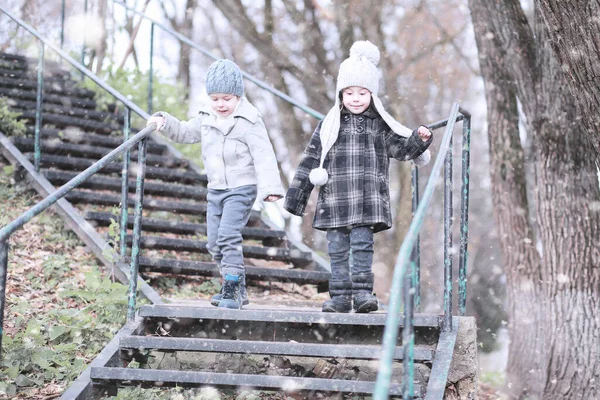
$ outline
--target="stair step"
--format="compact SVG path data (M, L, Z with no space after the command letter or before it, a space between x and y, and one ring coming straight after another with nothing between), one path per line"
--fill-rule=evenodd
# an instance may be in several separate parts
M206 224L200 224L161 219L143 218L142 223L142 230L150 232L160 232L181 234L194 235L206 235ZM277 240L281 242L285 241L286 233L283 231L271 229L246 227L241 232L245 239L251 239L262 240L266 239L273 240ZM119 217L110 213L92 212L88 212L84 218L96 222L97 225L104 226L110 225L112 219L119 221ZM133 216L128 216L128 226L130 229L133 225Z
M366 314L350 313L325 313L318 311L300 311L292 313L288 310L262 310L258 309L246 310L238 310L213 307L195 307L172 305L144 305L139 310L139 316L146 318L164 318L181 320L185 319L208 320L247 321L282 323L325 325L342 325L375 326L384 327L388 313L380 312ZM440 316L429 314L414 314L414 327L434 328L439 330L440 324ZM404 327L401 319L399 326Z
M146 194L180 198L185 199L206 200L206 189L192 186L154 182L145 182L144 187L144 193ZM83 183L78 187L100 190L108 190L121 191L121 179L99 175L95 175ZM77 176L77 173L57 170L42 170L43 175L52 183L59 187ZM128 183L129 191L131 193L135 192L136 186L136 179L130 179ZM165 221L164 225L166 228L170 227L174 229L179 228L172 222ZM144 220L144 226L146 226L146 220ZM189 232L180 232L184 234ZM179 225L180 221L175 224Z
M57 138L67 142L106 147L113 149L121 145L124 141L122 137L101 135L85 132L77 128L58 129L52 128L41 128L40 133L42 138ZM155 154L160 155L164 154L167 150L166 146L149 140L147 148L148 148L148 154ZM28 137L33 137L36 129L32 126L27 126L27 131ZM136 132L132 131L130 136L134 135Z
M381 350L381 346L369 345L320 344L289 342L213 339L201 338L188 338L141 336L127 336L120 340L120 350L137 349L167 351L213 352L220 353L255 354L292 356L315 357L328 357L355 359L378 360ZM425 346L414 346L414 360L418 362L432 362L434 351ZM393 357L396 360L403 360L403 347L396 347Z
M242 249L244 257L287 262L291 262L301 264L307 264L312 262L312 255L308 252L303 252L297 249L291 250L285 248L275 247L263 247L243 245ZM191 252L208 253L206 241L169 238L157 236L142 236L140 242L140 247L144 249L165 250L184 251ZM129 246L132 242L132 235L127 235L126 240Z
M44 96L42 107L43 115L52 114L81 118L88 120L94 120L105 124L108 121L115 123L123 123L125 117L120 113L116 114L112 112L98 111L86 108L79 108L72 106L59 105L47 102ZM31 101L13 98L9 102L10 107L14 110L21 113L27 110L35 110L37 105L35 101Z
M144 199L144 210L166 211L176 213L196 215L205 215L206 211L206 204L192 203L188 203L175 201L157 200L147 196ZM70 201L74 203L83 203L108 206L119 206L121 201L121 196L105 193L90 192L77 190L74 190L65 196ZM250 215L250 221L255 222L259 222L260 218L260 212L253 210ZM129 196L128 203L130 207L134 206L135 199Z
M131 385L158 386L176 386L197 387L208 385L222 388L243 387L250 387L254 389L270 390L303 391L315 391L336 392L360 394L373 394L375 387L375 382L363 381L283 376L204 372L144 369L92 367L90 371L90 377L94 383L111 382ZM389 394L395 396L401 395L401 384L391 382ZM415 394L418 398L421 393L421 385L415 385Z
M193 171L173 169L149 166L146 166L146 179L158 179L174 183L193 184L207 184L207 179L206 175L201 175ZM73 157L60 156L56 155L42 154L40 159L42 167L48 168L52 167L56 168L65 169L72 171L82 171L91 166L96 160ZM122 165L120 161L116 161L104 167L100 172L106 174L121 174ZM132 162L131 166L132 170L136 164ZM33 159L30 153L28 158Z
M90 100L94 100L96 94L93 91L75 86L75 82L70 80L46 78L44 80L44 93L50 93L73 98L80 98ZM25 90L30 90L35 92L37 89L37 78L33 77L30 79L13 78L0 75L0 87L13 88L19 88Z
M50 124L61 127L67 127L72 126L79 127L86 130L90 130L94 132L108 135L114 132L122 132L123 128L122 125L104 123L89 119L76 117L52 114L43 114L42 118L43 124L47 125ZM35 109L31 110L16 110L21 114L17 119L27 119L33 122L35 121L36 115Z
M83 109L96 109L97 103L93 100L78 98L71 98L60 95L45 92L43 98L43 102L57 104L68 107L75 107ZM22 90L19 88L10 88L0 87L0 96L15 99L23 99L32 101L36 101L37 97L36 91L30 90Z
M109 153L114 149L110 148L81 144L66 143L57 139L52 140L41 140L42 153L49 154L67 155L84 158L90 158L98 160ZM160 166L164 168L183 168L188 166L187 160L171 157L152 154L147 154L146 159L148 165L155 166ZM24 153L34 151L34 138L14 137L12 140L16 147ZM138 155L137 151L131 151L130 160L137 160Z
M329 280L330 276L330 272L296 269L269 268L256 266L246 265L245 267L247 279L262 281L268 281L291 282L301 284L326 284ZM162 259L143 257L139 257L139 267L141 272L157 272L184 275L219 276L219 270L216 263L173 259Z

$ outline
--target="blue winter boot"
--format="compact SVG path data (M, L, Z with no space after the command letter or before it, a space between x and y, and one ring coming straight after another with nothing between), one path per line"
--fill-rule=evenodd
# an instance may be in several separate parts
M218 308L242 309L242 304L243 306L240 292L241 280L239 275L234 275L226 274L224 283L222 289L222 296L219 302Z
M245 275L241 275L239 290L240 296L242 300L242 306L250 304L248 297L246 288ZM216 294L211 297L210 304L216 307L218 307L222 298L224 285L222 285L220 293Z

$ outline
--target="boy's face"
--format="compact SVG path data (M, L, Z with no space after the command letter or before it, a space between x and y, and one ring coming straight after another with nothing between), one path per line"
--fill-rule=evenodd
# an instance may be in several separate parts
M211 101L210 102L212 108L216 114L223 118L228 116L235 110L240 98L232 94L218 93L214 93L209 96Z
M368 89L361 87L356 86L352 86L342 90L342 103L351 113L355 114L359 114L365 111L369 107L371 100L371 93Z

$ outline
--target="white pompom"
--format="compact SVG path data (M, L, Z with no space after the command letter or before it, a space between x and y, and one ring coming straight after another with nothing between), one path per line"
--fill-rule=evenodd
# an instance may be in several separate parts
M431 158L431 154L429 150L427 150L424 152L419 156L413 160L414 164L418 167L426 165L430 162Z
M328 180L328 176L327 171L323 168L315 168L310 172L309 177L310 180L313 185L318 186L322 186L326 184Z
M351 46L350 51L350 57L356 57L358 58L362 56L366 58L370 61L376 66L377 66L380 59L380 53L378 48L373 44L369 41L357 41Z

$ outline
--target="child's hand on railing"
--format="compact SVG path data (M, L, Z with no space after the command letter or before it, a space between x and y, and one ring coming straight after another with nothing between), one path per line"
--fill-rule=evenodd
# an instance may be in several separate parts
M432 132L425 126L420 126L418 129L418 134L420 138L424 141L428 141L432 135Z
M283 198L283 196L277 195L269 195L263 200L266 202L274 202Z
M164 126L166 122L166 120L164 117L157 115L154 116L152 116L148 119L146 127L147 126L151 125L149 124L155 123L156 125L156 131L160 131Z

